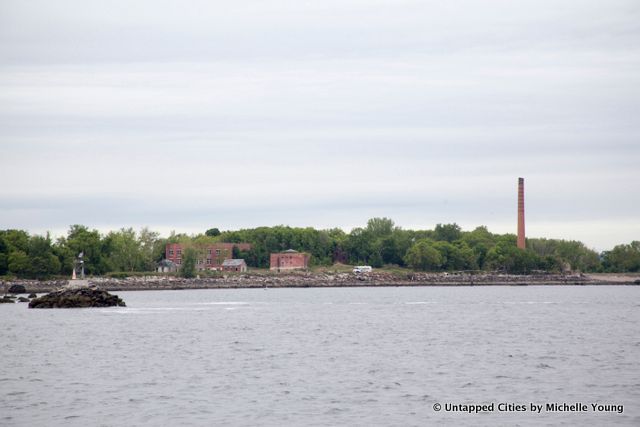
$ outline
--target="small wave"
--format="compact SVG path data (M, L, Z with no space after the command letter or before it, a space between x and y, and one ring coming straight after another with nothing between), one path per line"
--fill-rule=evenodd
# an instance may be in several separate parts
M433 304L436 302L430 301L417 301L413 302L406 302L403 304L412 305L429 304Z
M148 314L152 314L160 312L173 311L206 311L208 308L192 307L150 307L146 308L133 308L111 309L107 309L99 311L104 314L124 314L133 315Z
M558 302L550 301L504 301L501 303L506 304L558 304Z
M544 363L539 363L541 364L536 365L536 368L542 369L546 369L553 368L553 367Z
M135 310L101 310L100 313L111 314L136 314L140 312L136 310Z
M247 305L251 304L249 302L235 301L229 301L227 302L209 302L199 303L197 304L206 305Z

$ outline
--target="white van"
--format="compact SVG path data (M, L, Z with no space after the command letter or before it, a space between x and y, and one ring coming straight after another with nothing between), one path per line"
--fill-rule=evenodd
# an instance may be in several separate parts
M367 273L372 272L372 267L370 266L355 266L353 269L353 273Z

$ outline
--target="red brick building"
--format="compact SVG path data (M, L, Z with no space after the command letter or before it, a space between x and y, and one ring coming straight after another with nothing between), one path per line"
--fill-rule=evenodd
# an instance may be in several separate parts
M270 256L270 270L280 271L284 271L300 269L307 269L310 259L310 255L306 253L301 253L291 249L288 250L280 253L272 253Z
M252 245L248 243L218 243L202 246L194 246L198 253L198 257L196 261L196 270L221 270L225 260L233 258L232 252L234 246L243 251L247 251L251 249ZM168 243L165 249L165 258L173 262L179 266L181 265L185 246L178 243Z

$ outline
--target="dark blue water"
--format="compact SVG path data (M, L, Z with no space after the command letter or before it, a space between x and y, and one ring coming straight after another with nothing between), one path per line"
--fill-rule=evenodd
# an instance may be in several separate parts
M121 292L127 308L56 310L28 310L26 304L0 305L2 336L0 359L0 426L91 425L256 425L267 426L300 425L327 426L345 425L420 426L435 424L456 425L640 425L640 287L471 287L278 289ZM530 403L588 404L588 411L531 413ZM445 404L492 404L495 410L479 414L445 411ZM523 405L527 411L498 412L498 403ZM593 404L609 405L606 410L592 411ZM439 413L432 408L437 402L444 407Z

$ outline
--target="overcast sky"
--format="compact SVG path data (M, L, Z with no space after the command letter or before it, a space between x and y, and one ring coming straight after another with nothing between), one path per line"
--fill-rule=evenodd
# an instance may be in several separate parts
M432 228L438 223L456 222L468 230L486 224L493 232L516 232L517 177L525 177L527 236L580 240L599 251L640 238L640 1L424 1L300 1L21 1L1 0L0 13L0 227L63 235L72 223L105 230L146 226L162 232L201 232L209 228L232 229L276 224L351 229L376 216L388 216L404 228Z

